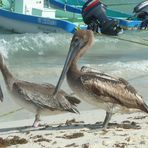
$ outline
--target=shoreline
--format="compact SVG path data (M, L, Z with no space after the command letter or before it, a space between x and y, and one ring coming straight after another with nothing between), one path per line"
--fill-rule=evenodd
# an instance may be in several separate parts
M68 113L57 115L48 116L42 118L42 122L48 124L43 126L36 128L31 127L34 119L13 121L9 122L1 122L0 127L0 147L4 147L8 146L7 143L11 147L19 147L23 148L27 147L36 148L44 147L49 148L47 147L58 148L68 147L75 148L73 147L82 148L96 148L115 147L128 148L126 147L140 148L138 147L147 148L148 146L148 115L142 112L138 112L129 114L118 114L113 115L108 128L104 130L101 129L101 124L105 117L105 112L101 110L90 110L88 111L82 111L80 115ZM7 141L9 138L9 142Z

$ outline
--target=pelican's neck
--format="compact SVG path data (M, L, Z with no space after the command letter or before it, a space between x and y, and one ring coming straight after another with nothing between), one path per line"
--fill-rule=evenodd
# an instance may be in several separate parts
M1 67L1 71L4 78L6 84L9 89L11 89L12 84L14 80L13 76L10 72L6 65L3 65L3 67Z
M71 65L68 71L77 72L79 72L79 69L77 65L77 61L73 60L75 61L72 61Z
M82 73L79 69L79 68L77 64L78 60L74 59L76 60L73 60L69 69L67 73L67 78L71 78L71 76L74 81L81 76L79 75L82 75Z

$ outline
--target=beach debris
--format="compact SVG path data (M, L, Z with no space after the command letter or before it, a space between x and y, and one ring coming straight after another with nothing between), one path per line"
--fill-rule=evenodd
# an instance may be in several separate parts
M147 143L143 140L139 142L141 143L139 144L145 145Z
M76 119L72 118L74 119L68 120L67 120L65 124L68 125L70 125L78 123L84 123L84 121L76 121Z
M115 123L109 123L109 127L107 128L113 128L113 127L127 129L141 129L141 126L137 123L133 121L134 122L129 122L125 121L127 122L123 121L121 124Z
M67 135L68 134L64 134L63 136L56 136L56 138L60 138L69 139L73 139L81 137L85 136L84 135L84 133L74 133Z
M129 144L125 143L117 143L113 145L115 146L113 147L120 148L127 148L127 145Z
M5 147L12 146L10 145L24 144L28 143L28 142L25 138L21 138L18 136L14 136L13 138L9 139L10 138L5 138L5 139L0 137L0 147L4 148Z
M51 144L53 145L57 144L57 141L55 141Z
M32 137L29 138L36 139L43 138L43 136L41 135L36 135Z
M131 141L131 137L129 137L125 138L126 141L129 142Z
M49 143L53 140L45 138L41 135L36 135L32 137L29 138L33 139L33 140L35 143L40 142L48 142Z
M79 146L75 143L70 144L64 146L66 147L77 147Z
M40 138L36 140L33 141L36 142L46 142L50 143L52 140L44 138Z
M86 143L82 145L82 148L89 148L90 144L88 143Z
M72 139L82 137L85 135L82 133L72 133L74 134L66 135L65 133L64 138L67 139Z

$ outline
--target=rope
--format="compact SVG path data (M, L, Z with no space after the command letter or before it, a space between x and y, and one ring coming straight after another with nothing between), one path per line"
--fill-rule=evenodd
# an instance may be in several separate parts
M119 39L117 40L125 41L131 43L140 44L138 45L148 46L148 43L142 43L140 42L127 39L121 38L118 36L110 36L108 37ZM143 41L148 41L147 39L143 39ZM101 34L95 33L97 34L94 35L103 35ZM79 30L79 28L76 29ZM106 34L105 36L107 36Z
M0 115L0 117L4 117L14 113L20 111L24 109L25 108L19 108L15 110L13 110L11 111Z
M124 6L129 5L134 5L139 3L136 2L133 2L129 3L117 3L111 4L107 4L107 6L121 6L126 5Z
M114 36L115 37L111 36L113 37L111 38L115 38L122 41L131 42L129 43L134 43L145 46L148 46L148 43L142 43L140 42L127 39L121 38L117 36L118 37Z
M148 39L143 39L144 41L148 41Z

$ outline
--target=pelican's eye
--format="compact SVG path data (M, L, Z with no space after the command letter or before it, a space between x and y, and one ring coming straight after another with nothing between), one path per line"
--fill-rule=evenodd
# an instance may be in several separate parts
M78 42L79 40L80 39L76 37L75 40L75 42Z

